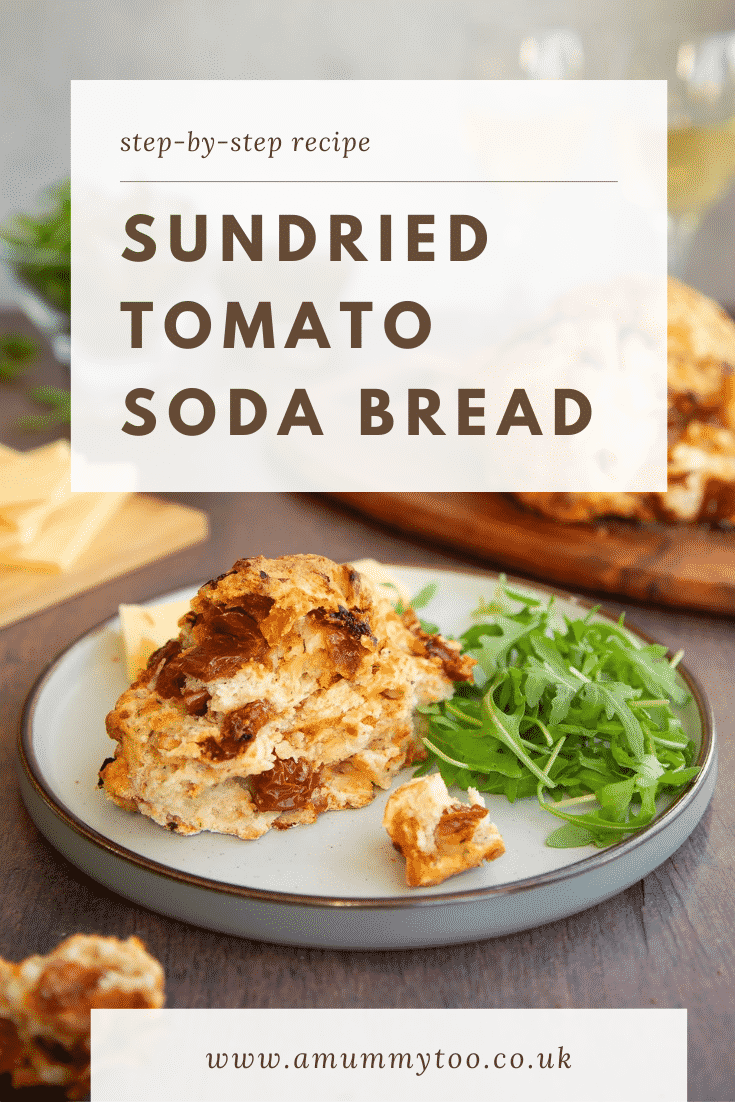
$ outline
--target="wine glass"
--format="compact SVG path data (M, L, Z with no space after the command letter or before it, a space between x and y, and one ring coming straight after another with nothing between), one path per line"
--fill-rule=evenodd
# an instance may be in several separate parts
M735 176L735 33L712 35L698 41L685 41L679 45L676 61L676 78L669 81L668 186L669 266L673 274L680 274L687 260L693 239L706 210L724 195Z
M683 275L694 238L705 212L724 196L735 177L735 10L717 1L698 7L679 0L663 4L655 0L646 0L639 5L614 5L602 25L590 6L568 2L542 5L534 14L568 18L569 22L532 30L530 9L521 6L504 25L486 23L473 29L467 74L474 78L585 79L666 79L668 83L668 249L670 274ZM526 32L519 30L525 18L530 26Z

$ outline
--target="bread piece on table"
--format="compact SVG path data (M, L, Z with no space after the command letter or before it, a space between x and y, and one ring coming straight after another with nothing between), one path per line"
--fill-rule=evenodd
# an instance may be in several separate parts
M406 880L410 887L437 885L452 876L501 856L505 851L503 840L495 825L491 821L483 800L477 790L469 787L470 804L451 798L441 776L437 773L415 779L401 786L392 793L386 805L383 824L393 843L406 859Z
M618 517L643 521L653 521L656 515L648 494L628 492L550 492L546 493L526 492L514 492L513 497L532 511L550 519L566 523L588 523L603 517Z
M459 643L424 633L411 609L399 617L382 589L354 569L315 555L294 555L271 560L261 557L239 560L229 572L202 587L181 622L181 634L154 654L144 672L120 698L107 719L108 734L117 742L114 759L105 762L99 775L106 794L121 807L143 813L161 825L184 835L207 830L254 840L269 829L313 822L321 811L363 806L372 800L375 786L387 789L400 767L426 753L414 733L414 708L452 696L454 680L469 680L475 660L460 655Z
M46 956L34 955L15 965L0 958L0 1074L10 1072L13 1088L43 1085L64 1087L69 1099L81 1098L89 1091L90 1063L90 1011L94 1008L159 1008L164 1003L164 974L160 963L147 953L141 941L133 936L122 942L116 938L79 934L68 938Z

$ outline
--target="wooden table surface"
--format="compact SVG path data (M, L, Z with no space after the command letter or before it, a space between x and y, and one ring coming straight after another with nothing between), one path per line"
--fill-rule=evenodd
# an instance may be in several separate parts
M170 494L171 499L205 508L211 516L211 540L2 630L0 639L0 955L13 960L48 949L73 932L140 936L165 966L169 1007L395 1007L399 1008L686 1007L689 1012L689 1098L701 1102L729 1102L735 1097L734 982L735 724L732 707L735 660L733 620L604 600L606 609L625 610L630 620L675 650L685 649L686 661L710 698L720 738L720 774L713 802L689 840L659 869L615 898L568 919L508 937L445 948L382 952L291 948L228 937L171 920L131 904L88 879L61 857L35 829L21 802L14 770L15 740L24 700L40 672L79 634L114 614L119 603L137 602L223 572L236 558L256 553L318 552L340 561L366 556L397 563L502 568L503 563L478 563L391 533L325 499L294 494ZM19 1102L60 1098L58 1091L19 1091Z

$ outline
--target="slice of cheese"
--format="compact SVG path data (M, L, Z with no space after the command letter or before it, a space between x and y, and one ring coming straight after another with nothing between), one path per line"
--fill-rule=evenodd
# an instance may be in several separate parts
M2 470L2 465L22 455L22 453L11 448L5 445L0 444L0 470Z
M150 607L135 605L120 605L119 610L123 651L128 677L131 683L145 667L151 654L168 641L178 635L178 620L190 609L190 601L183 600Z
M0 500L2 497L2 488L6 473L9 468L8 465L22 456L22 453L4 445L0 444ZM15 531L15 526L11 523L5 520L0 510L0 535L2 535L7 531Z
M8 457L0 469L0 516L6 507L26 503L44 501L53 493L70 464L70 447L68 441L61 440L25 453L18 453L14 456Z
M27 544L34 540L47 517L58 508L69 498L71 491L69 447L63 440L60 447L40 448L23 454L0 444L0 502L9 493L18 493L19 474L28 481L30 470L38 471L38 463L48 474L45 497L41 500L21 501L0 506L0 535L4 536L13 532L18 543ZM12 481L11 490L6 489Z
M7 505L0 510L3 531L13 532L18 543L25 545L31 543L39 533L46 519L71 497L70 471L68 465L60 474L56 486L49 486L49 493L44 501Z
M67 502L48 516L36 537L27 544L20 543L16 538L5 536L0 545L0 564L53 573L60 573L70 568L87 548L97 534L117 511L130 494L124 492L109 493L72 493Z

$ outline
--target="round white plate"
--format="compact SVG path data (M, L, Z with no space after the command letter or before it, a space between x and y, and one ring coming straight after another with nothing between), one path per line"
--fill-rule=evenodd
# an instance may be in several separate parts
M716 772L715 734L705 696L685 669L678 667L692 699L680 712L684 728L699 746L700 774L644 832L607 849L551 849L543 841L559 823L531 798L511 805L503 796L485 796L492 818L504 837L507 853L501 858L430 889L407 889L402 861L380 825L388 793L380 793L368 808L323 814L314 825L270 832L255 842L207 832L185 838L112 804L96 786L97 772L113 745L105 733L104 719L126 684L115 619L83 636L60 655L36 684L26 705L20 739L20 780L25 803L38 828L63 855L98 882L141 905L182 920L230 934L275 942L343 948L395 948L447 944L507 934L570 915L620 892L663 862L684 842L702 816L714 788ZM438 593L423 614L454 636L466 628L480 599L494 595L496 577L430 569L394 568L413 594L430 582L438 582ZM556 616L584 614L589 606L573 598L556 595ZM513 583L515 588L546 599L551 591ZM162 601L192 596L193 589L167 595ZM409 769L396 779L396 786L412 776Z

